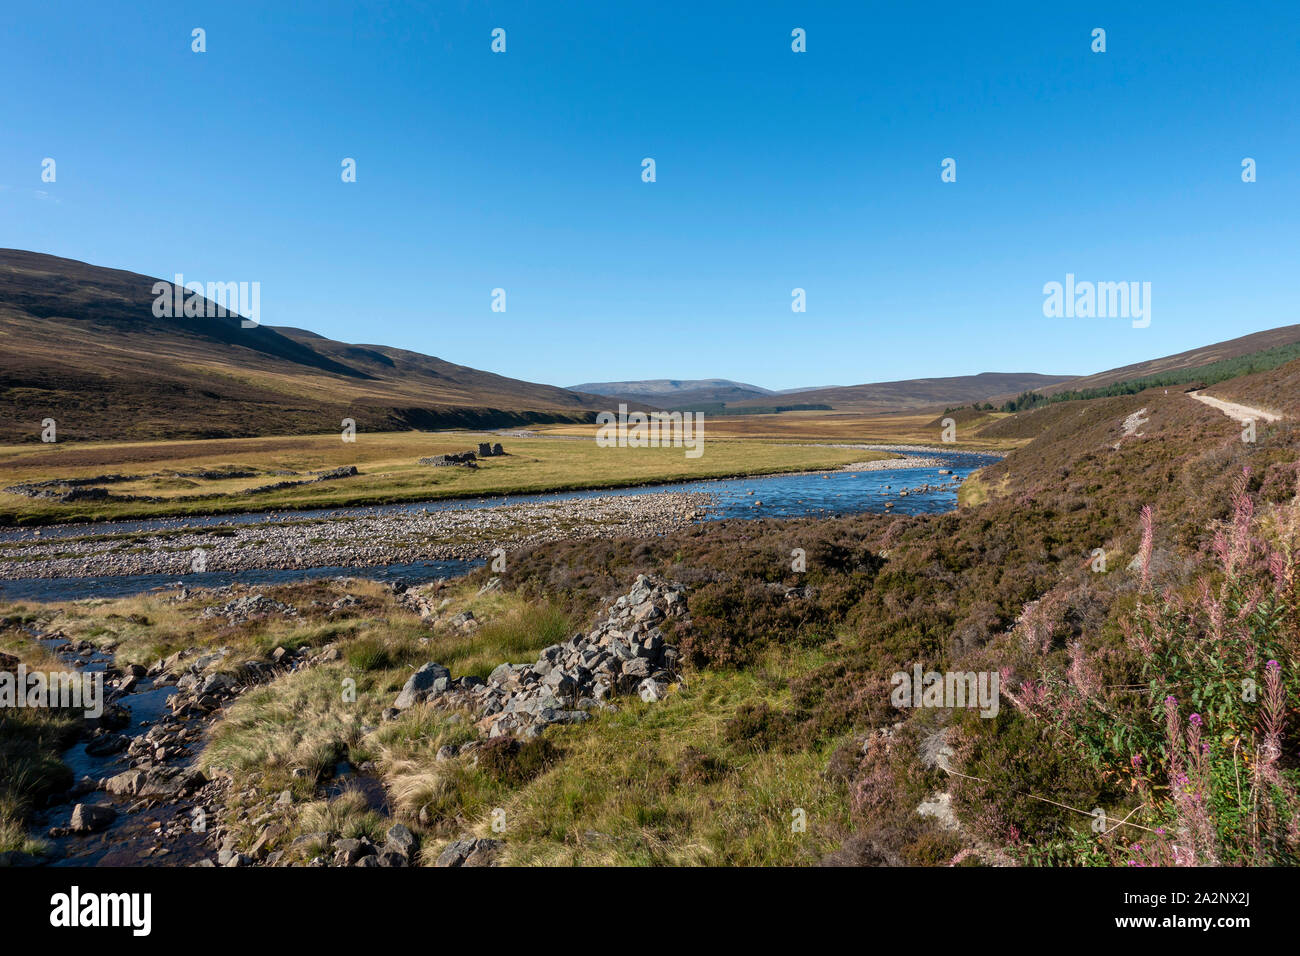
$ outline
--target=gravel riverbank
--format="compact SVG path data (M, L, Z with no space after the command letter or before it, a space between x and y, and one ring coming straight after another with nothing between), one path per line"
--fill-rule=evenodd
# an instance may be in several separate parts
M334 517L173 529L157 532L62 535L56 527L0 544L0 580L100 575L185 574L194 571L238 571L251 569L326 566L357 567L421 560L467 560L491 557L492 551L551 541L598 536L652 536L680 528L704 517L713 497L701 492L667 492L641 495L604 496L463 510L376 512Z

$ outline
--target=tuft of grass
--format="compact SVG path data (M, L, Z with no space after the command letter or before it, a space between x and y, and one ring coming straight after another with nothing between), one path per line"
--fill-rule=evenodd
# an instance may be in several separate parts
M81 724L81 714L66 711L42 709L16 709L0 708L0 852L14 850L34 854L40 853L42 844L28 835L27 822L30 811L51 795L66 789L73 783L72 774L59 758L62 751L72 744Z
M369 808L365 796L354 790L345 791L332 799L311 802L302 806L299 816L300 830L304 833L325 833L334 838L359 839L366 836L373 842L383 844L388 823L382 815ZM306 846L308 858L328 849L324 844L316 843Z
M350 642L345 652L345 660L353 670L364 672L383 670L392 665L392 659L388 647L376 637L366 637Z

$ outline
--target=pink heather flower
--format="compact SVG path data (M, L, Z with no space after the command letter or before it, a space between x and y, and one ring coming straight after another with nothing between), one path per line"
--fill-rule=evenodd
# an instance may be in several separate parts
M1069 646L1069 653L1070 663L1068 669L1068 676L1074 687L1085 697L1090 698L1095 697L1100 689L1100 682L1090 666L1088 659L1081 642L1075 641Z
M1282 685L1280 664L1275 660L1270 660L1265 667L1265 689L1263 697L1262 722L1263 739L1259 749L1258 771L1266 781L1275 782L1277 778L1276 763L1281 754L1281 741L1285 715L1285 693Z
M1269 569L1273 578L1275 589L1280 589L1285 585L1286 577L1286 559L1284 555L1274 551L1269 558Z
M1202 719L1199 713L1192 713L1189 717L1189 722L1198 728L1202 726Z
M1150 505L1145 505L1140 514L1142 533L1139 553L1141 565L1141 590L1146 591L1149 585L1154 532L1153 523L1153 511Z
M1227 568L1230 561L1230 546L1227 535L1221 530L1215 532L1213 540L1213 549L1220 562L1222 567Z
M1166 735L1169 758L1169 771L1171 779L1182 773L1183 765L1183 733L1177 709L1177 700L1171 695L1165 698L1166 728Z

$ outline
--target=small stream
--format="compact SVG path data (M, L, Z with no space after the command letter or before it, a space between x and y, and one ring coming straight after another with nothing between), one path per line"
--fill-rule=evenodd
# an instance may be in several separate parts
M125 749L105 754L96 750L90 739L82 738L60 756L73 774L74 786L62 799L35 812L30 822L33 829L51 848L44 862L54 866L130 866L164 862L173 865L193 863L207 855L206 836L192 827L192 801L172 798L150 801L135 797L118 797L93 788L92 784L130 769L130 757ZM177 692L173 683L156 683L148 677L140 677L129 693L112 697L106 678L104 696L113 698L105 707L105 717L114 706L126 710L130 717L124 725L114 726L115 732L129 738L144 733L169 712L168 701ZM87 673L113 672L113 655L98 649L86 655L71 649L63 638L39 638L39 642L66 662ZM113 807L118 817L105 829L89 834L65 833L50 835L51 829L66 830L76 804ZM194 766L200 748L196 743L187 755L170 760L168 766L186 768ZM135 812L127 813L129 806L142 804Z

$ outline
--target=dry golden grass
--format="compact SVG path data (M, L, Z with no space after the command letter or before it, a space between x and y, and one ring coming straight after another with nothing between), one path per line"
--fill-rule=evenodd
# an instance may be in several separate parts
M707 437L701 457L688 459L683 448L602 448L591 442L549 437L512 438L469 432L358 433L355 443L342 442L338 434L232 440L99 444L0 446L0 487L23 482L119 474L151 476L103 486L113 493L158 496L163 502L59 502L0 493L0 523L31 523L262 510L319 508L610 487L830 468L870 456L860 451ZM483 460L476 469L419 465L419 458L474 449L483 441L502 442L508 455ZM310 473L355 464L359 476L251 494L249 489L281 481L308 478ZM177 478L176 472L256 470L256 477ZM293 471L298 475L276 475L276 471Z
M909 444L938 445L942 439L940 426L935 421L943 416L934 412L881 414L826 411L800 411L769 415L753 415L726 417L705 417L705 433L709 438L791 442L847 442L869 444ZM954 448L972 450L1013 448L1024 442L1012 440L992 441L970 433L974 430L959 427ZM549 435L594 436L598 426L579 424L537 426L537 432ZM990 421L1002 417L1001 413L989 413Z

